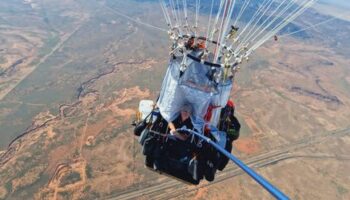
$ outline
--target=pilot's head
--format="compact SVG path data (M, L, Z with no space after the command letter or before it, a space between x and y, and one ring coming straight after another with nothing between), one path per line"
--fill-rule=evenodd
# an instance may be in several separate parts
M183 121L188 119L191 115L192 113L192 106L189 104L184 104L181 108L181 117Z

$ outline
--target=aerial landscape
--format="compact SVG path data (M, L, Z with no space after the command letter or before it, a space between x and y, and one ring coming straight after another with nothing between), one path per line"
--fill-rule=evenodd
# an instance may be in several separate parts
M165 19L158 1L154 0L46 0L7 0L0 3L0 199L274 199L271 195L231 162L222 172L217 173L213 182L203 180L197 185L189 185L175 179L151 171L145 167L142 149L133 133L131 123L135 118L140 99L156 100L160 93L163 79L168 67L170 43ZM320 0L275 35L277 39L270 38L251 55L249 61L243 62L236 74L231 94L236 106L236 115L241 124L240 137L233 144L232 153L293 199L350 199L350 67L350 3L345 0ZM202 0L199 22L205 22L210 12L210 0Z

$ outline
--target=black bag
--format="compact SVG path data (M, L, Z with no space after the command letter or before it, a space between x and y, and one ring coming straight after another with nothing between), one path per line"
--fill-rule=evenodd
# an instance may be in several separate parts
M226 155L220 153L220 159L218 165L218 170L222 171L225 168L229 161L229 158L225 156ZM232 149L232 142L229 140L228 139L226 143L225 150L226 150L231 153Z
M140 122L135 126L134 131L134 135L136 136L140 136L143 130L147 127L147 123L146 120L144 120Z
M146 129L143 130L139 138L138 139L139 143L142 145L144 145L145 141L149 136L150 138L150 130L146 128Z
M199 180L199 176L200 177L198 173L198 160L196 158L192 158L189 162L188 167L188 172L193 176L191 177L195 180Z
M157 144L156 138L152 136L147 137L144 141L143 148L143 154L146 155L150 156L153 155L154 150Z
M152 112L150 113L146 116L144 120L143 120L137 124L135 126L134 131L134 135L139 136L140 136L147 126L152 122L153 114Z
M149 128L153 131L160 133L166 133L168 128L166 127L168 127L168 123L162 116L158 116L155 120L151 128Z

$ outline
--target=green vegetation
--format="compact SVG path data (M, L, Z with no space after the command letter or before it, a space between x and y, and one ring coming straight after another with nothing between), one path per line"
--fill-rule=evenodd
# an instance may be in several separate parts
M2 64L6 62L7 61L5 57L1 56L0 57L0 64ZM2 68L0 68L0 75L2 72L3 71L5 70Z
M350 191L346 188L340 185L337 185L337 190L338 194L343 195L349 192Z
M24 154L18 158L16 163L12 166L16 169L16 173L13 176L13 178L19 178L19 179L25 176L30 170L34 170L36 168L40 169L40 173L42 172L47 164L47 161L45 157L43 157L43 150L44 136L41 136L38 141L34 145L33 143L33 148L29 149L30 154ZM40 174L40 178L43 178L42 174L41 176ZM38 165L42 165L41 167Z
M7 102L4 102L0 104L0 128L1 126L0 133L1 137L0 144L0 148L3 148L16 136L24 132L30 123L24 123L24 121L32 121L33 115L34 113L34 115L38 114L43 107L39 106L28 106L24 104L19 104ZM6 115L7 116L2 115L2 114L1 110L5 110L11 108L11 112Z
M293 199L295 200L299 200L303 198L299 198L301 197L297 194L295 194Z
M61 179L59 186L62 187L66 186L67 185L72 184L81 180L81 177L79 172L73 171L72 172L65 174Z
M28 65L33 66L39 64L40 60L41 59L36 58Z
M94 191L90 191L88 195L87 193L86 199L100 199L101 196L98 192Z
M280 97L284 99L286 98L280 91L274 90L275 94L276 94Z
M347 95L350 95L350 85L348 81L347 81L345 77L341 77L343 78L337 79L333 81L335 85L339 86L342 90L342 91L346 92Z
M33 182L27 185L23 186L19 188L15 191L13 191L12 195L13 199L32 199L32 195L38 192L39 189L46 184L47 184L50 178L47 174L43 173L40 173L39 177L41 177Z
M80 154L79 150L80 149L76 148L73 154L73 157L78 157Z
M95 142L95 143L94 147L87 147L89 148L93 148L98 146L98 145L110 142L113 138L117 137L119 134L124 132L130 129L130 125L127 123L124 124L118 128L108 127L102 130L100 134L96 137Z
M62 197L62 199L68 200L72 199L73 195L72 193L67 191L65 191L57 193L60 194L58 195Z
M336 182L333 180L332 182L335 186L337 190L337 192L339 195L343 195L349 192L349 190L345 187L344 187L340 184Z
M51 52L53 48L54 48L56 44L57 45L60 40L59 35L56 33L52 32L48 38L46 38L45 42L44 40L44 45L39 51L39 55L43 56Z
M93 171L92 167L88 164L87 163L86 167L85 171L86 169L86 175L88 179L92 178L93 177L93 173L92 175Z
M41 197L43 199L49 199L51 194L50 191L44 191L46 192L42 192Z
M91 191L91 187L92 186L88 185L84 187L83 192L84 193L89 193L90 189Z
M13 189L12 182L13 181L8 181L5 185L5 187L8 193L11 193Z

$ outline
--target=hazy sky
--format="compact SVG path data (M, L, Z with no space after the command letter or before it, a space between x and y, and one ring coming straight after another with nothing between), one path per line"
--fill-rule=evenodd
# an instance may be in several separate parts
M318 3L317 3L313 6L314 8L322 13L326 14L340 18L344 20L350 21L350 0L318 0Z
M350 0L319 0L320 3L325 3L338 6L350 8Z

